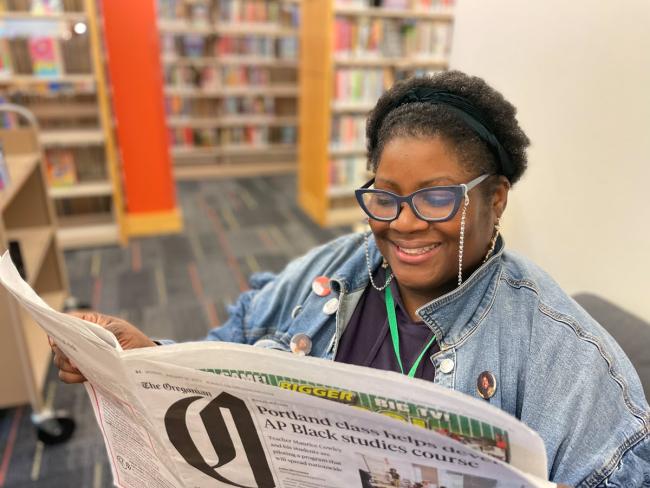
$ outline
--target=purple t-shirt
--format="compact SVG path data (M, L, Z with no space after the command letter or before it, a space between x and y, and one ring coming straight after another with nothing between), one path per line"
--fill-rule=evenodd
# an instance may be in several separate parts
M389 329L385 302L384 291L379 292L369 284L359 301L341 338L335 361L380 369L401 372L395 355ZM405 373L409 371L422 350L435 334L423 321L415 322L411 320L403 305L396 281L394 278L390 285L396 307L396 315L398 327L401 358ZM435 369L429 357L439 350L438 342L434 341L425 354L415 372L415 377L432 381L435 375ZM385 270L380 267L373 276L374 283L385 283Z

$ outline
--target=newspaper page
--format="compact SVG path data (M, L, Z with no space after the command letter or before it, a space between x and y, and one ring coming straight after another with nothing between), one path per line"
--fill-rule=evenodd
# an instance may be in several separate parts
M546 462L541 439L517 421L468 397L440 388L426 391L429 384L397 375L381 376L362 368L243 346L213 343L189 344L122 351L114 337L99 327L52 310L22 281L6 253L0 262L0 281L55 339L88 379L87 387L111 462L116 487L238 486L243 487L307 487L461 486L465 485L514 487L555 486L543 480L545 473L536 472L539 478L508 464L523 447L545 467ZM525 438L535 441L531 447L523 444ZM382 389L382 384L389 384L391 392Z

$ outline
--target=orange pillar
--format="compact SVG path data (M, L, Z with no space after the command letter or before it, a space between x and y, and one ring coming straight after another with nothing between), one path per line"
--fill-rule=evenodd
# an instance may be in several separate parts
M182 219L177 207L165 118L162 71L160 56L159 36L156 19L155 0L103 0L102 8L108 69L112 91L112 102L117 125L117 133L121 157L126 211L124 222L126 234L130 236L174 232L182 230Z

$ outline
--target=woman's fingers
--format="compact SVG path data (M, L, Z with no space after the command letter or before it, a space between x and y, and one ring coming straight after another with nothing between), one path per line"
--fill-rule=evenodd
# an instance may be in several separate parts
M59 378L66 383L81 383L85 381L85 377L81 373L60 349L56 345L55 343L52 343L52 350L54 354L53 361L55 365L59 370Z
M58 375L60 380L68 384L81 383L85 382L86 380L84 376L80 374L76 374L60 370L59 369Z

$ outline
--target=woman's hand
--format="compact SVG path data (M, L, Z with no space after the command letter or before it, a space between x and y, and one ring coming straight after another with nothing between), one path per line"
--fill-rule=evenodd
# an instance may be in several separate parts
M155 346L156 344L137 328L131 324L119 318L88 311L89 312L73 312L70 314L82 319L99 325L114 334L123 349L133 349L137 348ZM50 338L50 345L54 355L53 362L59 369L59 378L66 383L81 383L87 380L77 368L57 346L55 342Z

